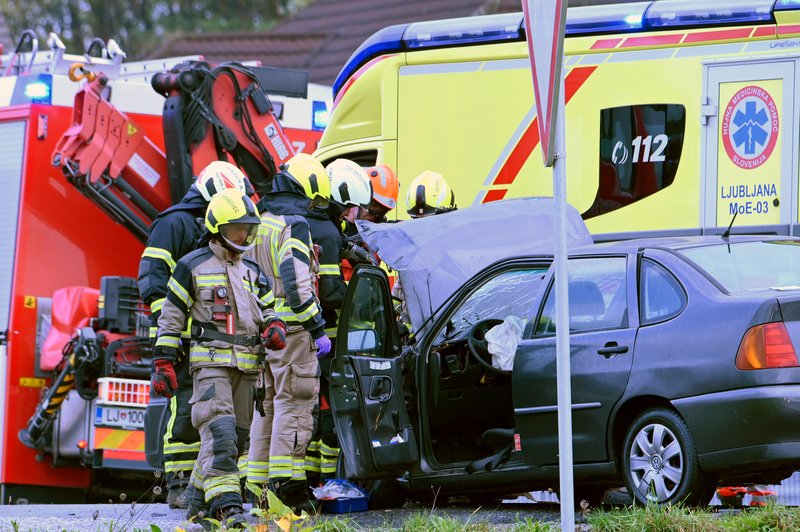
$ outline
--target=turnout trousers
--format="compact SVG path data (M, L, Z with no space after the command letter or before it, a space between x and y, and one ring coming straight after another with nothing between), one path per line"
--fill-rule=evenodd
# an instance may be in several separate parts
M192 422L200 434L200 450L192 473L191 484L204 493L204 499L208 506L209 515L214 516L220 510L229 506L242 506L242 496L237 459L245 453L253 414L254 390L257 374L245 373L234 367L201 367L193 372L194 392L190 401L192 405Z
M266 364L263 374L265 397L263 404L265 416L258 414L254 416L250 434L251 438L248 468L248 482L264 486L268 484L274 489L291 480L306 482L305 455L314 430L313 410L318 401L319 385L319 367L311 335L299 327L292 327L287 334L287 347L280 351L267 351Z

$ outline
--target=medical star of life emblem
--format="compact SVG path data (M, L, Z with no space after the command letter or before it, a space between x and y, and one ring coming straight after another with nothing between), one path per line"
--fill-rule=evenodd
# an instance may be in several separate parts
M722 140L727 154L734 164L744 169L754 169L766 162L776 145L779 129L779 115L776 103L767 91L757 86L747 86L736 92L728 103L722 116L721 125Z

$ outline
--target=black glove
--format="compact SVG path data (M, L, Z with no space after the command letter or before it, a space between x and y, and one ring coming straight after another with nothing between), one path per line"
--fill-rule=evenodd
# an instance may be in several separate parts
M378 262L372 253L351 241L345 243L343 249L342 258L348 260L353 266L366 263L374 266L378 266Z

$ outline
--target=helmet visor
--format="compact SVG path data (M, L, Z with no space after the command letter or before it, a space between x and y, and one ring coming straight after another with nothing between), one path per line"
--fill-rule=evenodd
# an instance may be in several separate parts
M317 194L312 199L310 208L312 209L316 208L323 209L327 209L330 203L329 199L327 197Z
M249 250L254 246L258 232L259 224L243 223L231 223L218 226L220 234L227 244L233 249L242 252Z

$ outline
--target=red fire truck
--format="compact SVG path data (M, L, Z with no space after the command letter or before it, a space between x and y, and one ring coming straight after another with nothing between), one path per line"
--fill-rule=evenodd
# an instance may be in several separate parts
M0 57L0 157L0 352L0 396L5 398L0 414L0 502L79 502L101 488L118 489L138 481L154 483L154 474L145 459L143 421L149 393L149 343L146 338L146 310L139 304L135 278L147 228L155 215L184 194L196 172L212 159L227 158L253 175L256 190L265 190L277 165L298 151L314 151L324 126L330 89L309 84L303 73L236 64L211 65L196 56L127 63L115 42L94 41L84 55L70 55L54 33L40 51L35 34L25 31L14 52ZM187 117L199 116L206 121L187 122Z

